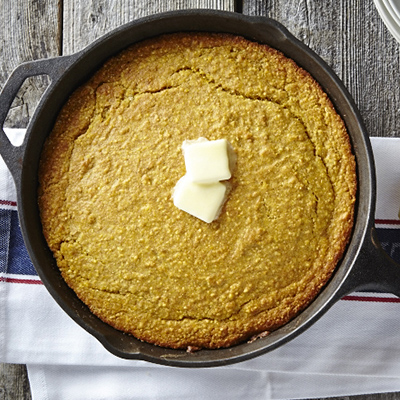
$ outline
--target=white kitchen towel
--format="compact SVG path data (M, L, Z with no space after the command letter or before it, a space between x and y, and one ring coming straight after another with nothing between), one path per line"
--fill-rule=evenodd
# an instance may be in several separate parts
M337 302L332 309L303 334L278 349L257 358L229 366L204 369L188 369L160 366L146 362L120 359L111 354L95 339L70 319L55 302L41 283L30 261L23 243L17 220L15 188L5 165L1 161L0 166L0 362L27 364L33 399L60 399L64 400L93 399L234 399L272 399L321 397L392 391L400 391L400 301L393 295L381 293L355 293ZM377 170L378 193L376 219L379 235L385 248L392 257L400 261L400 221L398 215L400 204L400 138L372 138ZM19 130L8 130L8 134L14 143L21 142L24 132Z

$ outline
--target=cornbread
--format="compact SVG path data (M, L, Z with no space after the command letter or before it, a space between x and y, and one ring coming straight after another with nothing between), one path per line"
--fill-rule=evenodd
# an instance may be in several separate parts
M243 38L223 34L177 33L155 38L135 44L111 59L85 84L76 90L60 112L52 132L44 145L39 172L39 205L44 234L64 279L94 314L109 324L144 341L171 348L213 348L227 347L248 340L255 335L264 335L288 322L310 303L329 279L343 254L352 230L356 187L355 163L346 129L327 96L311 76L278 51ZM173 188L186 171L181 149L182 141L201 138L212 140L226 139L232 146L237 157L228 198L218 219L208 224L176 208L172 200Z

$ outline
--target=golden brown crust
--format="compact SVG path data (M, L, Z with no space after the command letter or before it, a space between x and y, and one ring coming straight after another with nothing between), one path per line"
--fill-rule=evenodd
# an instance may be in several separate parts
M145 341L172 348L216 348L230 346L284 325L309 304L329 279L344 251L352 230L356 185L355 163L345 126L326 95L308 73L274 49L229 34L169 34L136 44L109 61L90 81L74 93L62 111L44 147L40 169L39 203L44 233L65 280L83 301L104 321ZM238 158L229 198L218 221L207 224L177 209L170 198L173 188L185 171L180 147L183 141L203 136L211 140L225 138L232 144Z

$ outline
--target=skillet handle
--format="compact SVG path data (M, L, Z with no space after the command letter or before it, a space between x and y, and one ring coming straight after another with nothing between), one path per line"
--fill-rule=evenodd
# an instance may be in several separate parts
M47 88L46 92L55 85L67 68L79 57L79 53L73 54L74 55L25 62L16 67L7 80L0 94L0 154L13 176L14 180L19 181L22 168L23 156L25 152L26 142L26 138L21 146L16 146L12 145L4 131L3 126L13 101L17 94L21 86L26 79L33 76L42 75L49 75L51 82Z
M355 291L377 291L391 293L400 298L400 265L389 256L383 249L377 235L375 227L373 226L369 228L369 233L365 238L364 244L355 264L352 269L349 276L344 285L340 290L342 296Z

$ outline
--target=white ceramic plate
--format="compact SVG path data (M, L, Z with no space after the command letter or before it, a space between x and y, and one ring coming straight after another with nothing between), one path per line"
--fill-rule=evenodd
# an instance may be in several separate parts
M398 0L385 0L388 12L389 12L391 16L398 26L400 26L400 1Z
M400 43L400 0L374 0L375 5L383 21L392 35L394 36L396 40Z
M390 5L391 5L394 11L400 20L400 0L388 0Z

